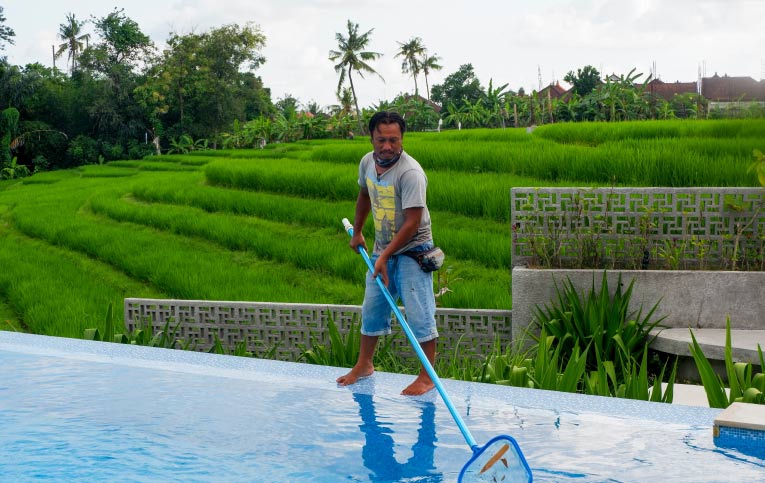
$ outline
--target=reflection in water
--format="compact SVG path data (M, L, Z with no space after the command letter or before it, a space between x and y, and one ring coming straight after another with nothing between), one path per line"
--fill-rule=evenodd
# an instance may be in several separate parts
M353 398L358 404L362 423L360 427L365 436L365 444L362 451L363 464L371 471L370 477L372 482L399 482L414 478L418 482L438 483L443 481L442 473L435 473L434 458L435 444L437 440L435 432L435 403L426 403L422 405L421 423L418 432L418 438L412 449L413 455L404 463L398 462L394 455L394 441L390 434L394 432L378 422L372 395L354 393Z

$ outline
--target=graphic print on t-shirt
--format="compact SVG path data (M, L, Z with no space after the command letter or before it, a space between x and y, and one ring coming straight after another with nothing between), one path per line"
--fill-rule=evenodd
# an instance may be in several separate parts
M367 176L367 188L369 192L372 205L372 213L374 221L376 241L386 244L390 242L394 236L396 231L395 220L395 191L394 186L386 182L378 182Z

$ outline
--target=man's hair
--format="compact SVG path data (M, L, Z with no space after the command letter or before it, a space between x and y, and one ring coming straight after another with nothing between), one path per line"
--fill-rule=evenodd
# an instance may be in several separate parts
M406 130L406 123L403 117L396 112L390 111L379 111L373 115L369 121L369 132L371 136L379 124L391 124L395 123L399 125L402 137Z

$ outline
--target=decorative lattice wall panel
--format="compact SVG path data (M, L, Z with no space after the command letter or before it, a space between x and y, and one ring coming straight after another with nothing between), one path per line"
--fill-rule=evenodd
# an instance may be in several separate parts
M589 189L561 188L512 188L511 193L512 265L587 268L670 269L697 268L763 270L765 266L765 221L764 190L756 188L611 188Z
M283 360L296 360L301 353L301 347L312 347L312 337L321 344L328 340L327 322L332 319L343 334L347 334L353 324L360 324L361 307L357 306L337 305L289 304L258 302L241 302L141 299L128 298L124 302L125 325L128 331L150 326L156 331L168 330L178 339L190 344L193 349L206 351L212 347L217 337L225 347L232 349L244 340L248 350L262 357L270 352L272 357ZM511 340L511 311L448 309L439 308L436 315L439 334L439 351L445 356L451 355L459 344L461 355L486 354L493 348L496 339L504 348ZM394 350L405 357L414 357L403 332L393 342ZM392 326L397 331L397 323Z

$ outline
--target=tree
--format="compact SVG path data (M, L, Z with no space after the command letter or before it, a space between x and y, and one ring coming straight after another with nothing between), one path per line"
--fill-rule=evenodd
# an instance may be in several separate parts
M277 111L287 118L295 118L298 113L298 108L300 101L289 93L287 93L274 104Z
M353 109L353 96L352 92L350 88L343 88L342 90L336 93L336 97L339 103L340 104L334 105L329 107L329 110L332 115L340 113L342 116L346 116L350 115Z
M425 54L426 50L422 43L422 39L418 37L414 37L405 43L397 42L399 45L399 49L395 56L396 57L402 57L402 72L405 74L411 74L414 80L415 87L414 94L418 95L417 75L421 72L420 57Z
M390 103L380 103L375 110L394 110L399 113L405 118L407 126L407 131L418 131L431 130L436 128L439 117L432 104L421 97L405 94L400 94Z
M0 50L4 50L4 41L12 45L15 43L13 39L15 35L14 30L6 25L5 24L6 19L3 13L4 9L1 5L0 8Z
M241 87L242 70L254 71L266 60L260 50L265 46L266 38L258 26L251 21L243 26L234 24L212 29L204 37L200 45L203 61L202 92L205 94L194 99L198 119L208 130L205 136L210 136L210 130L214 141L219 133L224 130L236 119L244 120L244 113L241 99L253 93Z
M646 86L651 79L651 75L638 86L637 81L643 73L635 73L636 69L634 67L627 75L615 76L610 76L606 79L606 83L598 88L594 93L603 107L603 116L610 121L645 119L649 117L650 109L647 101Z
M425 51L420 64L425 79L426 87L426 91L428 100L430 100L430 91L428 83L428 75L433 71L442 69L442 67L439 63L441 59L438 55L434 54L432 56L427 54Z
M15 138L17 133L20 114L16 108L10 107L0 112L0 167L5 167L6 164L10 163L12 159L11 150L11 143Z
M0 107L6 107L13 106L21 110L25 95L30 86L24 77L22 70L18 66L9 64L5 58L0 58Z
M506 90L509 84L505 84L496 88L493 87L493 79L490 79L488 87L484 97L487 111L487 119L493 127L500 127L505 128L505 115L506 117L505 101L507 96L512 95L512 91Z
M446 77L443 84L438 85L434 85L432 92L433 100L439 103L443 106L447 106L452 102L458 109L467 103L474 104L485 95L479 81L475 75L472 64L464 64L455 72Z
M95 28L101 38L101 43L89 49L92 54L90 59L95 67L105 73L115 66L120 66L133 70L140 61L146 61L152 52L153 44L150 38L142 32L137 22L126 16L123 9L116 9L104 18L94 19Z
M462 122L466 120L467 112L467 108L464 104L458 108L454 103L449 103L446 107L445 111L444 120L446 123L455 127L461 127Z
M590 93L601 83L600 74L597 69L589 65L577 70L577 74L570 70L563 79L574 87L572 87L573 92L583 97Z
M135 93L149 117L153 116L166 126L165 133L173 139L188 135L195 139L202 137L212 139L214 145L219 134L229 129L235 119L241 123L274 112L269 90L263 87L261 79L253 73L265 60L261 53L266 39L258 26L252 23L241 26L234 24L216 28L200 34L194 33L184 35L172 34L159 60L149 71L143 84L136 89Z
M59 58L64 52L68 52L68 59L71 63L70 72L75 72L77 64L77 58L87 44L90 38L90 34L82 34L82 27L85 25L86 21L81 22L76 19L74 14L69 13L66 18L66 23L61 24L59 28L59 39L65 41L59 45L54 55L55 58Z
M125 15L122 9L117 9L101 19L92 19L100 41L81 52L76 79L84 85L90 85L88 90L89 102L88 108L93 122L93 130L103 141L116 142L125 142L131 138L143 137L146 126L145 116L132 96L139 79L139 69L151 60L154 48L151 39L143 33L137 23Z
M337 63L334 68L339 77L337 90L339 94L347 78L349 82L354 101L359 129L359 134L364 132L361 116L361 112L358 105L358 99L353 81L352 75L355 70L363 78L365 73L375 74L384 81L383 77L370 66L367 62L379 59L383 54L365 50L370 40L370 36L374 29L370 30L363 34L358 33L359 25L347 20L347 27L348 33L347 37L340 33L336 33L336 39L338 43L338 50L329 50L329 60Z

